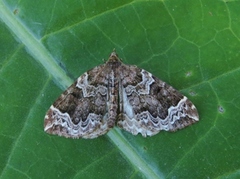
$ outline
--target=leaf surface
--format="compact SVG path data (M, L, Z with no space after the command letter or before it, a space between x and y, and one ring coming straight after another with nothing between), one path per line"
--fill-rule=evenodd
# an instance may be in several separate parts
M131 1L127 0L119 1L91 1L87 0L57 1L32 1L0 0L0 9L0 111L0 178L67 178L208 178L240 178L240 140L239 136L240 116L240 103L238 99L240 95L240 67L239 52L240 44L239 1L219 1L215 0L191 1L176 0L156 1ZM63 138L46 134L43 130L43 119L48 108L61 93L79 76L88 70L103 63L102 58L107 59L114 47L124 63L134 65L143 68L178 89L192 101L197 106L200 117L200 122L175 133L162 132L155 136L147 138L132 135L115 127L108 134L93 140L76 140Z

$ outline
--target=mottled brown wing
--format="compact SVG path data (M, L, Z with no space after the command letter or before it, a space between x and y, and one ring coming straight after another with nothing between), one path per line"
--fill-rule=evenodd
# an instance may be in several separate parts
M44 129L47 133L54 134L61 136L73 138L94 138L104 134L114 125L115 121L108 121L108 108L107 104L108 96L108 80L106 74L109 73L105 67L105 65L100 66L96 67L80 76L75 83L70 86L54 103L50 108L47 113L45 117L44 125Z
M151 136L156 134L162 130L169 131L175 131L183 128L199 120L198 112L196 108L191 101L190 101L184 96L176 90L164 82L155 77L150 73L146 71L135 66L126 65L122 65L119 69L121 80L119 89L120 103L120 113L118 117L118 126L135 135L141 133L144 137Z

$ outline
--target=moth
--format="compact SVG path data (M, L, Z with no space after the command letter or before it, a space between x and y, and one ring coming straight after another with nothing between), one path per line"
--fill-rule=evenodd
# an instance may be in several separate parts
M143 137L152 136L158 133L162 130L169 131L176 131L199 121L199 116L196 108L192 102L186 97L169 85L157 78L147 71L132 65L125 65L114 50L105 63L86 72L77 79L51 106L45 115L44 124L44 128L45 132L69 138L83 138L90 139L95 138L106 133L116 125L121 128L135 135L141 133Z

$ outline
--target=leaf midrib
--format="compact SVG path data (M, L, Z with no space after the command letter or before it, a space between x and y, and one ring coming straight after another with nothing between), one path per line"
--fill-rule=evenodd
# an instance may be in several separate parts
M3 22L7 25L10 31L14 33L16 38L25 45L26 49L34 58L37 61L45 68L48 73L52 75L55 80L55 83L62 89L64 89L72 83L72 79L68 77L63 69L59 66L46 48L42 44L39 40L34 37L34 36L26 26L19 21L17 19L14 15L5 5L1 0L0 2L0 17ZM139 155L137 153L134 149L128 142L123 135L122 135L115 129L107 134L109 138L122 153L130 162L133 165L148 178L158 178L160 177L151 166L147 165L147 162Z

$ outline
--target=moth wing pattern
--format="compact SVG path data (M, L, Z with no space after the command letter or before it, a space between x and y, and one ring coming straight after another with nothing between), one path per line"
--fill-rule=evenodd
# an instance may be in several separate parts
M151 136L156 134L162 130L169 131L175 131L181 129L198 121L199 119L198 113L196 108L192 102L186 97L169 85L159 79L155 77L150 73L146 71L135 66L122 64L120 71L121 75L121 79L120 96L122 96L122 99L120 99L120 113L118 117L118 126L131 133L134 135L141 133L144 137Z
M105 68L105 65L100 65L87 72L82 75L58 98L50 108L47 113L45 117L44 124L44 130L48 133L66 137L69 138L94 138L104 134L111 128L114 126L114 121L108 121L108 105L107 107L108 90L107 86L108 84L105 73L108 73Z
M141 133L143 137L155 135L162 130L169 131L175 131L183 128L197 122L199 118L197 110L193 103L186 97L169 85L154 76L150 73L133 65L124 65L114 50L105 64L98 66L86 72L82 75L53 103L45 116L44 123L44 128L45 132L69 138L84 138L88 139L95 138L108 132L115 124L134 135Z

